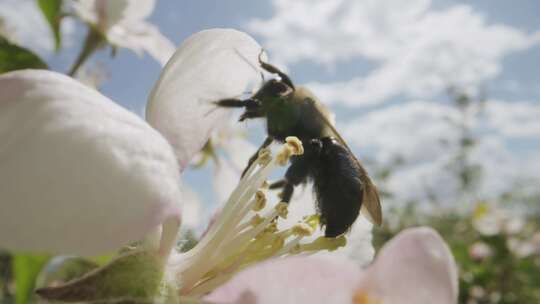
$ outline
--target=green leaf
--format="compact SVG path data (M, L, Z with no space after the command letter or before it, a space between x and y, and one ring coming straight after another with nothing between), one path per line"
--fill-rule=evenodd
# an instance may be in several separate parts
M13 271L15 278L16 290L15 292L16 304L24 304L28 303L33 293L37 276L49 259L48 256L18 254L14 256L13 267Z
M11 43L6 39L0 35L0 74L16 70L32 68L33 69L48 69L48 66L35 54L29 50Z
M39 6L44 16L49 24L54 36L55 42L55 50L58 51L61 45L60 24L61 18L62 18L61 13L62 0L37 0Z

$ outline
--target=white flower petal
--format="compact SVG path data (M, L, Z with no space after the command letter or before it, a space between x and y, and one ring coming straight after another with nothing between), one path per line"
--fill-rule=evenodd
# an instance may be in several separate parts
M257 58L261 48L251 37L244 33L229 29L214 29L202 31L193 35L182 44L165 67L149 98L147 109L147 119L156 129L160 130L173 146L177 155L181 168L185 168L192 156L200 150L210 135L211 131L225 121L226 115L229 111L215 107L211 102L226 98L239 97L249 85L254 83L259 78Z
M154 0L122 0L126 3L122 8L121 14L124 20L142 20L148 18L152 13L154 9L156 1ZM121 2L118 0L113 1L107 1L110 2Z
M121 47L130 49L140 55L145 51L155 59L162 65L165 65L175 51L175 47L169 39L162 35L157 27L149 23L140 21L138 22L122 23L111 27L107 32L107 40L112 44Z
M80 0L70 2L76 14L83 20L92 24L102 26L102 29L104 29L126 20L136 21L143 20L150 16L155 6L155 0L116 0L112 1L108 0Z
M171 147L162 136L134 114L122 108L97 92L63 75L47 71L24 70L5 74L0 77L0 137L2 144L0 155L0 247L11 250L90 255L113 250L130 241L139 239L167 219L180 217L179 195L179 169Z
M100 18L98 11L96 9L96 0L81 0L77 1L73 1L67 2L73 10L74 14L75 14L83 21L91 24L96 25L100 22L99 18Z

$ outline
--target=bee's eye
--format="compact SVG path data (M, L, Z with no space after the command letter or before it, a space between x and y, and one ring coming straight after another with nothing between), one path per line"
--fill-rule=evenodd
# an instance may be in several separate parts
M274 79L270 81L269 86L269 92L274 96L284 96L288 94L291 90L289 86L282 82L281 82Z

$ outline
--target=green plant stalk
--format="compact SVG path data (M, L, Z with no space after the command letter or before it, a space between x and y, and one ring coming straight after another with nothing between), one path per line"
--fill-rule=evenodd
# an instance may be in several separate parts
M80 53L75 61L72 65L68 73L69 76L74 76L78 70L84 63L95 51L103 46L106 40L102 33L92 27L89 27L87 35L84 42L83 47Z

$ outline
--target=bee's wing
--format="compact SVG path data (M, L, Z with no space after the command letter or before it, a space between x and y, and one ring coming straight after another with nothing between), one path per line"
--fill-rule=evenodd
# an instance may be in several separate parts
M380 199L377 188L371 180L367 172L358 159L354 155L348 145L335 128L329 117L329 111L324 108L322 104L310 98L310 102L316 110L315 112L329 128L332 134L350 153L356 162L361 171L362 176L361 178L364 185L363 193L363 197L361 209L362 214L371 222L379 226L382 224L382 215Z

